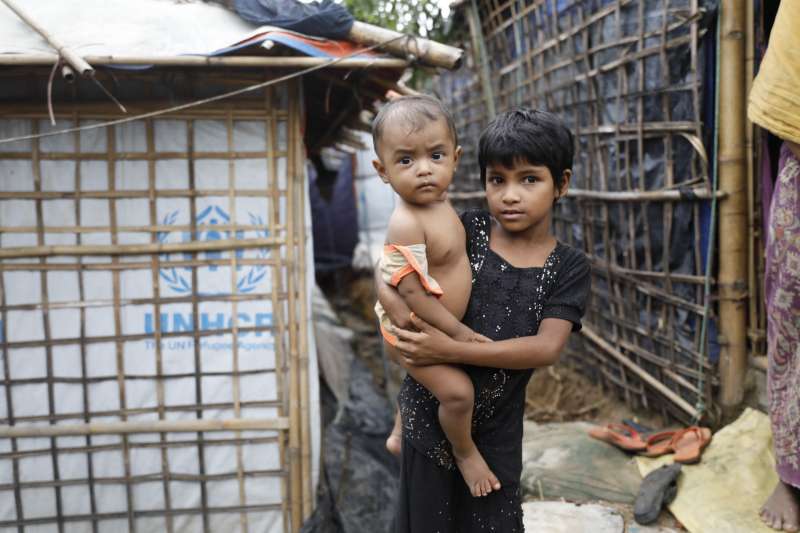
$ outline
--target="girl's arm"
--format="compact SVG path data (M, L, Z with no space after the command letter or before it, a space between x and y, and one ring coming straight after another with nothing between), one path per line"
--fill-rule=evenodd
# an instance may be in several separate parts
M405 363L412 366L420 366L444 363L451 364L455 363L511 369L527 369L551 365L556 362L572 330L572 321L555 318L542 319L537 335L487 343L460 342L449 337L435 327L416 316L412 315L411 320L418 332L394 328L399 341L396 347L404 356Z

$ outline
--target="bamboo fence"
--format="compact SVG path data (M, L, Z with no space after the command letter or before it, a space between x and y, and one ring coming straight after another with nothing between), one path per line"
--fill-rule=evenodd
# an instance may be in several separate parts
M67 141L48 138L0 146L0 301L2 364L0 371L0 498L10 514L0 514L0 527L23 531L45 525L61 531L247 531L273 528L296 532L312 507L306 300L302 87L295 81L262 90L256 97L100 130L71 133ZM0 138L20 130L37 133L50 127L46 112L11 103L0 114ZM89 124L116 114L106 103L56 104L58 119L76 125ZM210 290L203 281L211 270L224 290ZM136 322L148 315L149 327ZM213 221L202 213L218 213Z
M713 190L713 68L714 32L709 30L707 13L697 0L618 0L607 2L580 0L475 0L461 4L461 46L468 50L464 70L442 73L433 88L452 109L464 151L452 198L475 206L481 199L476 150L477 139L493 113L521 105L540 108L560 114L577 138L571 194L557 206L554 224L559 239L586 252L593 266L591 302L584 321L584 334L569 343L569 359L634 405L654 409L686 422L717 415L713 393L719 384L718 361L731 347L717 341L717 333L725 328L717 313L719 259L715 250L708 256L708 239L715 233L709 221L712 201L728 202L727 192ZM758 291L743 294L739 286L734 303L748 297L750 350L757 353L763 345L763 313ZM754 287L761 272L758 233L749 247L750 285ZM750 170L749 226L757 226L758 203ZM708 344L701 339L704 317L708 325ZM703 289L707 279L712 290L708 296Z

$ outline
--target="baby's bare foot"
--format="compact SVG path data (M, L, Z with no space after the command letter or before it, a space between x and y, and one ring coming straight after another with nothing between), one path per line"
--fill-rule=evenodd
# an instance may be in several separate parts
M778 531L797 532L800 527L800 501L798 498L797 490L781 481L779 481L774 490L762 508L759 514L763 522L768 526Z
M462 455L454 454L457 465L473 497L485 496L494 490L500 490L501 484L497 478L489 468L482 456L474 446L472 451Z
M393 455L397 457L401 456L401 434L392 432L386 441L385 445L388 451Z

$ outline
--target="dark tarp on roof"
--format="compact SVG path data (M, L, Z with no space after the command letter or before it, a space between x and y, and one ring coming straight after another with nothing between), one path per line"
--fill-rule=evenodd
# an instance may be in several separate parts
M234 0L233 5L237 14L246 21L257 24L273 26L308 35L333 39L346 39L355 20L343 5L337 4L330 0L324 0L307 3L302 3L296 0Z

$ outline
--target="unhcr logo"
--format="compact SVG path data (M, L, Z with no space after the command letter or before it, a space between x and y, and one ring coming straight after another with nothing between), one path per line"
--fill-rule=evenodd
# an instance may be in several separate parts
M232 252L238 261L245 258L268 259L270 251L265 248L256 249L218 250L195 253L186 252L161 255L162 261L204 259L207 264L195 267L168 267L160 269L159 273L169 290L179 295L196 294L201 296L251 293L268 282L268 267L264 265L237 265L234 291L231 290L231 272L229 264L218 264L230 259ZM248 213L250 223L258 229L232 231L221 227L231 225L231 216L219 206L208 206L197 215L195 223L203 228L193 233L189 231L164 231L157 234L159 243L173 243L199 241L211 242L216 241L263 237L269 237L263 218L256 214ZM154 334L157 326L162 333L173 333L231 329L235 320L229 313L211 308L199 313L183 312L162 312L157 318L152 312L144 313L144 329L147 334ZM264 328L252 333L245 331L239 333L239 347L246 350L257 349L271 349L272 334L268 329L272 324L272 314L268 312L247 313L238 312L235 321L240 327ZM172 339L162 343L162 348L174 350L191 349L194 343L193 339ZM216 350L230 350L230 343L205 339L201 342L204 348ZM166 214L161 225L174 226L181 217L182 210L176 210ZM193 287L192 268L197 270L197 286ZM255 337L255 342L240 340L249 334ZM148 340L147 348L152 349L155 345L154 341Z
M250 235L241 230L233 231L217 229L213 226L229 225L231 221L230 215L218 206L209 206L202 210L196 217L195 223L199 226L205 226L202 230L198 230L193 237L191 231L175 232L159 232L156 237L160 243L177 242L210 241L261 237L269 237L267 228L249 231ZM206 266L196 267L198 272L198 287L194 288L194 292L199 295L211 295L230 294L231 277L229 268L222 268L217 264L211 263ZM253 292L264 279L267 273L267 265L254 265L246 266L238 265L235 292L241 294ZM160 269L160 276L171 290L178 294L189 294L193 291L191 273L192 267L172 267ZM176 256L188 261L196 257L212 261L219 261L230 257L230 251L213 250L199 253L161 254L162 260L167 261ZM174 225L182 212L177 210L166 215L162 221L162 225ZM263 217L252 213L248 213L251 225L259 227L265 227ZM269 257L269 250L265 248L253 250L255 257L265 259ZM233 252L238 260L244 258L245 250L239 248Z

